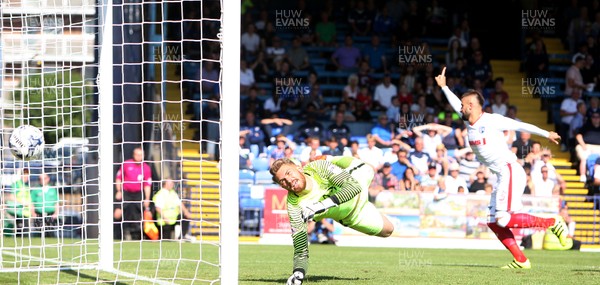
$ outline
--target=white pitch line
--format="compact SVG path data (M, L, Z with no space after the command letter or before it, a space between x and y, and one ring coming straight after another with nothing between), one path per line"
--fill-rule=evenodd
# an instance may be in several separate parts
M28 255L14 253L6 251L2 251L2 255L6 255L14 257L18 257L32 260L37 261L52 263L59 265L58 267L52 268L31 268L17 269L18 271L23 272L55 271L60 270L98 270L97 266L90 265L86 266L81 266L80 264L71 262L50 260ZM155 279L143 276L114 269L106 272L114 274L118 276L120 275L125 277L143 281L150 282L161 285L167 285L176 284L176 283ZM15 268L0 268L0 272L15 272Z

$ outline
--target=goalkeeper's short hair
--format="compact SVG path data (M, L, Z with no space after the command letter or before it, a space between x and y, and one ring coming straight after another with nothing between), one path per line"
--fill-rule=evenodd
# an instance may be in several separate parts
M279 184L279 181L276 180L275 176L281 167L281 166L289 164L296 166L298 166L294 161L288 158L282 158L274 161L271 165L269 170L273 180L276 184Z

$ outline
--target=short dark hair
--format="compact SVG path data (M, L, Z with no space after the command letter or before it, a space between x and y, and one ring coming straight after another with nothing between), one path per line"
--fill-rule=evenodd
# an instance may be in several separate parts
M283 165L292 165L297 166L297 164L292 160L288 158L282 158L274 161L271 165L269 171L272 176L272 180L277 184L280 182L276 180L275 176L276 174Z
M482 94L478 91L473 89L469 89L463 94L461 98L464 98L468 96L477 96L477 99L481 107L483 107L485 103L485 100Z

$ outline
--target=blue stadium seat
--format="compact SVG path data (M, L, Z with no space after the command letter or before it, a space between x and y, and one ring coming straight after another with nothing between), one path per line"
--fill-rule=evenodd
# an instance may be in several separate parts
M259 157L260 151L260 149L258 145L256 144L251 144L250 147L250 152L252 153L254 158L255 158Z
M246 169L241 169L239 172L239 182L240 184L249 183L254 183L254 171Z
M598 154L590 154L586 160L586 165L588 172L588 178L593 179L594 173L594 168L596 160L600 157L600 155Z
M268 171L269 167L269 160L265 157L256 157L252 162L253 170L255 171L255 175L257 174L256 172L261 171Z
M250 198L251 196L251 187L254 182L250 183L244 183L240 182L239 191L239 197L240 201L242 198Z
M269 158L271 154L277 147L277 145L271 145L267 146L266 152L267 158Z
M254 183L258 185L271 184L273 184L274 183L272 177L272 176L268 170L263 170L259 171L256 171L255 174L255 179Z

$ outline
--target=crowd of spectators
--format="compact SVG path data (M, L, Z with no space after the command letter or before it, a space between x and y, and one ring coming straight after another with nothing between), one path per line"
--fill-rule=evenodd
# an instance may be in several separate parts
M274 159L285 156L295 158L303 165L322 154L355 156L368 162L377 172L371 188L371 200L384 191L429 191L441 193L489 193L496 176L479 163L469 147L463 122L450 106L434 79L445 65L448 88L458 95L469 89L479 90L485 97L485 112L500 114L518 120L517 107L510 103L510 94L504 87L504 78L495 76L490 63L489 49L470 28L468 15L458 14L444 3L436 1L425 3L414 1L392 0L388 1L352 1L342 7L333 8L332 1L324 1L321 6L309 6L302 0L294 8L309 20L306 28L287 29L275 26L276 18L259 5L244 12L241 56L242 100L240 147L245 155L242 167L252 169L252 159L262 156ZM505 131L506 147L511 150L528 171L528 193L544 196L561 193L565 188L565 182L548 159L553 155L525 132ZM578 153L581 159L600 142L590 141L581 131L594 133L596 129L588 122L599 109L598 99L587 100L582 107L577 97L582 93L568 90L589 90L590 82L567 79L564 92L574 101L562 114L564 119L557 129L564 136L565 149L582 139L585 144ZM527 43L523 64L528 77L550 77L548 54L542 37L534 32ZM598 52L596 36L585 40L587 54L575 57L572 70L566 72L566 78L588 66L595 69L594 52ZM401 61L399 47L410 48L431 61L407 63ZM356 124L369 125L368 131L357 132ZM590 80L597 81L597 76L584 75Z

